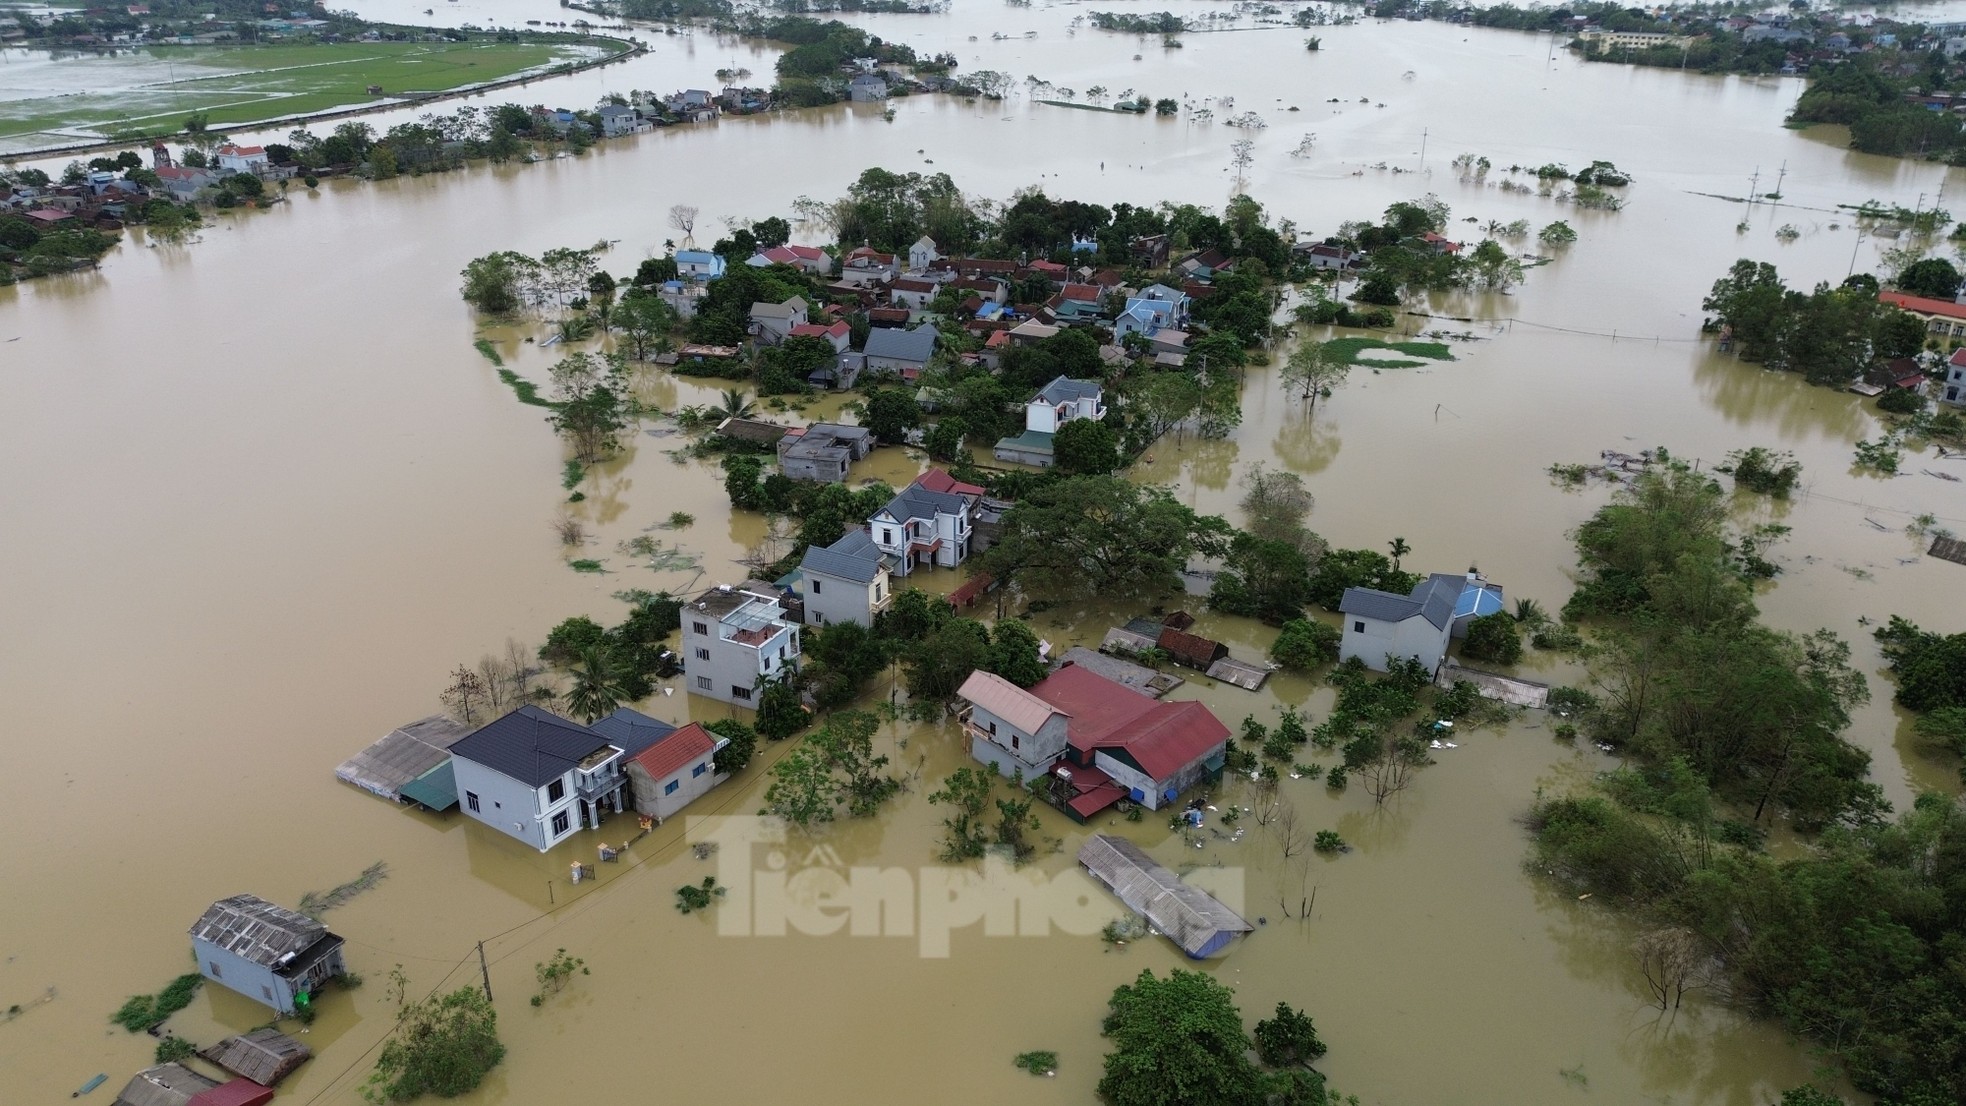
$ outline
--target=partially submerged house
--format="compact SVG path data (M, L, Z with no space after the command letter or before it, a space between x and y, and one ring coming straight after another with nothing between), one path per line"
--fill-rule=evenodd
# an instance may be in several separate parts
M316 920L247 893L216 901L189 930L200 973L207 979L287 1015L306 1005L322 984L346 970L342 955L343 939Z
M1344 623L1340 646L1341 661L1357 657L1370 669L1387 672L1391 660L1415 659L1432 675L1446 657L1452 637L1464 637L1472 619L1501 611L1504 601L1503 590L1471 570L1466 575L1432 574L1403 596L1375 589L1355 587L1345 590L1340 605Z
M800 665L800 642L797 624L786 619L778 594L766 582L748 581L740 585L716 585L697 596L681 612L686 671L691 692L737 706L755 707L759 682L791 675Z
M1174 801L1183 790L1223 770L1229 730L1200 702L1163 702L1083 667L1067 664L1027 690L985 673L973 674L958 694L970 704L960 717L974 757L1007 776L1022 771L1027 779L1043 772L1056 777L1055 791L1068 814L1079 822L1123 800L1154 809Z
M229 1037L197 1054L224 1070L265 1087L273 1087L311 1057L312 1053L308 1046L272 1028L261 1028L246 1034Z
M336 770L337 778L391 801L430 803L416 793L414 782L446 772L450 759L450 747L469 733L469 728L439 713L399 727L340 765Z
M1148 921L1154 930L1169 938L1192 959L1204 959L1222 952L1235 937L1254 930L1246 920L1212 896L1186 883L1127 839L1102 834L1093 836L1079 850L1078 861L1085 871Z
M626 781L619 766L625 751L589 727L526 704L496 719L452 747L454 778L466 815L545 852L581 829L598 826L606 812L625 812Z
M1021 435L1000 439L993 448L994 456L999 460L1049 468L1053 462L1053 436L1064 423L1079 418L1104 418L1105 410L1102 400L1103 390L1098 382L1072 379L1060 375L1043 387L1026 405L1026 428Z
M790 479L824 483L844 482L852 463L866 457L876 445L876 439L871 431L863 427L820 422L809 427L788 429L776 446L782 472Z
M1941 402L1957 406L1966 406L1966 349L1954 351L1947 363L1942 389L1938 397Z
M729 776L715 772L714 755L729 740L708 732L701 724L693 723L673 729L627 760L627 773L632 785L635 810L660 820L669 818Z
M216 1082L178 1063L167 1063L142 1070L131 1078L114 1100L112 1106L189 1106L197 1096L218 1086Z
M870 330L864 350L866 370L873 373L891 372L910 382L918 377L934 353L937 333L933 326L924 325L911 329L877 328Z
M855 528L827 547L808 546L801 559L799 587L806 622L815 626L851 621L871 628L876 615L892 602L887 556L864 530Z
M894 572L906 577L918 566L956 567L971 554L971 533L975 506L983 489L953 481L945 474L932 469L932 475L950 482L939 486L926 475L899 492L868 520L868 531L875 546L890 557Z

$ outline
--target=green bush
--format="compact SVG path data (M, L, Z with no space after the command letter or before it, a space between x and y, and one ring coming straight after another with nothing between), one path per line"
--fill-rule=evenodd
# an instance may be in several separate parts
M1504 611L1471 620L1462 649L1462 657L1506 665L1516 663L1523 655L1519 625L1513 617Z

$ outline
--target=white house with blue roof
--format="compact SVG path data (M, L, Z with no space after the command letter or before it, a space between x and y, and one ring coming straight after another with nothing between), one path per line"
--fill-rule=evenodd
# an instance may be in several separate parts
M674 727L625 708L589 727L528 704L515 709L456 742L450 749L456 788L465 814L544 852L581 829L598 826L605 814L629 810L623 760L666 736Z
M798 587L807 624L825 625L851 621L870 628L876 615L890 604L892 597L887 556L865 530L854 529L827 547L809 546L802 557Z
M1099 383L1059 376L1047 384L1026 405L1026 428L1022 434L998 440L993 451L998 460L1049 468L1053 461L1053 438L1058 429L1067 422L1081 418L1102 419L1106 412L1103 402L1103 389Z
M724 275L726 267L724 258L710 251L692 249L679 251L674 255L680 276L691 281L705 281L719 278Z
M1368 668L1387 672L1391 660L1413 658L1433 674L1447 655L1452 637L1464 637L1472 619L1501 611L1504 591L1472 570L1465 575L1431 574L1407 595L1360 587L1347 588L1339 606L1345 622L1340 645L1340 660L1359 658Z

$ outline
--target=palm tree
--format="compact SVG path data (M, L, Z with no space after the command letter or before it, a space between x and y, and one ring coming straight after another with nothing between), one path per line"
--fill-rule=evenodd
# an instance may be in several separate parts
M1547 616L1537 601L1532 598L1519 598L1515 604L1514 618L1517 622L1534 626L1539 626L1547 620Z
M1405 555L1411 552L1411 548L1403 537L1396 537L1389 542L1389 547L1393 561L1393 568L1395 572L1400 571L1401 559Z
M621 685L608 654L596 645L583 649L577 662L568 668L573 684L566 696L566 705L570 711L590 723L601 716L612 713L628 695Z
M741 389L729 389L724 391L721 405L710 409L708 413L717 417L720 421L726 418L747 418L755 412L755 406L745 395Z

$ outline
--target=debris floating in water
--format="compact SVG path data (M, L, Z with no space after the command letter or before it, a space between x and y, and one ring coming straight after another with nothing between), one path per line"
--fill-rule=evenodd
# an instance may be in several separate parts
M83 1084L77 1091L71 1093L72 1098L88 1094L105 1082L107 1077L105 1073L99 1073Z

